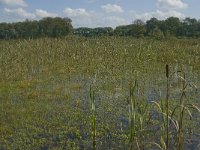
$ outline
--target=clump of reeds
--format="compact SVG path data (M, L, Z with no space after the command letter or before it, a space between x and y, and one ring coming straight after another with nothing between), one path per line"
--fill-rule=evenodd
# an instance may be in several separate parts
M170 120L169 114L170 110L169 109L169 65L167 64L165 69L167 70L165 70L166 76L166 99L164 100L161 99L160 101L160 105L158 102L154 101L151 103L156 104L154 105L158 108L158 112L161 114L161 118L160 125L161 133L160 144L155 142L152 143L161 149L166 150L170 149L169 148L169 133L170 135L169 126L169 118Z
M177 119L173 119L175 120L176 130L177 130L176 137L176 148L179 150L183 149L184 139L184 131L183 133L184 125L184 117L186 112L189 116L191 120L193 118L192 115L192 114L190 109L194 109L200 112L200 111L199 107L194 104L186 102L186 90L188 86L196 90L196 86L193 84L188 82L186 78L186 73L185 75L184 71L178 71L178 73L182 73L183 74L182 76L178 74L178 78L181 79L182 83L181 96L179 102L179 104L175 106L172 112L171 117L172 118L174 118L176 110L177 110L177 114L178 118Z
M134 148L134 141L136 140L137 147L139 147L139 145L136 139L136 98L134 94L135 91L137 86L137 83L136 80L134 86L131 85L130 87L129 100L129 115L130 131L130 135L129 140L130 146L130 150L133 150Z
M168 150L170 149L170 136L171 132L170 123L175 126L175 131L176 141L174 146L179 150L183 149L184 139L184 134L183 130L184 126L184 114L186 113L188 114L191 119L192 117L191 108L196 110L200 112L200 109L194 104L188 103L187 104L185 100L186 94L186 88L189 86L193 88L195 88L197 87L193 84L187 82L185 73L183 71L179 71L175 72L178 73L183 72L183 76L178 75L178 78L180 78L182 82L181 96L178 104L174 106L175 107L169 105L169 92L170 88L169 85L171 74L170 76L169 69L169 65L166 65L166 77L167 81L166 92L166 96L165 105L162 99L160 102L160 104L157 102L153 101L153 105L154 103L157 107L161 115L161 133L161 137L160 144L153 142L153 144L157 146L161 149ZM171 107L171 111L170 109Z
M94 92L91 87L90 85L90 93L91 107L91 124L92 132L93 146L93 150L96 150L96 125L95 110L95 105Z
M166 135L167 133L166 138L166 149L168 150L169 148L169 66L167 63L166 68L166 74L167 84L166 99Z

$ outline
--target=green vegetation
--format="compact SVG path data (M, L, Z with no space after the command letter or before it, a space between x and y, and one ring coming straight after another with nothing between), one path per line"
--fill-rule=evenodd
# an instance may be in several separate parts
M198 21L194 18L185 18L183 21L178 18L174 17L170 17L165 20L159 20L155 18L151 18L151 19L144 22L141 20L135 20L132 24L128 25L119 26L114 29L110 27L102 27L94 28L82 27L74 29L72 26L72 20L68 18L60 18L58 17L54 18L48 17L42 19L38 21L31 21L27 20L23 22L11 23L0 23L0 39L16 39L23 38L30 39L28 38L51 37L62 37L71 34L87 37L111 36L129 36L138 38L147 37L158 39L162 39L171 37L184 38L200 38L200 21Z
M93 142L93 150L96 150L96 125L95 110L95 105L94 94L94 90L93 92L90 86L90 92L91 106L92 115L91 116L91 124L92 128Z
M200 39L174 39L160 40L140 38L108 36L92 38L88 38L77 36L68 36L60 38L47 38L27 39L5 40L0 40L0 149L94 149L172 149L175 147L178 149L199 149L200 140L200 104L199 100L200 92ZM166 70L166 64L169 64Z
M27 20L23 22L11 23L0 23L0 39L15 39L26 38L26 39L30 38L49 37L60 37L68 35L72 30L73 28L71 24L71 19L67 18L63 18L55 17L57 18L46 17L48 18L44 18L38 21L31 21Z

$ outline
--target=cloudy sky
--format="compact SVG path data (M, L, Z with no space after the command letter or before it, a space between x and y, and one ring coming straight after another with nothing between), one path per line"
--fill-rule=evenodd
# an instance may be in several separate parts
M155 17L159 19L164 19L168 17L173 16L181 18L190 17L200 18L200 13L199 8L200 4L200 0L0 0L0 22L9 22L22 21L26 19L37 20L47 16L54 17L58 16L61 17L68 17L72 19L73 26L76 27L84 26L89 27L101 27L108 26L115 27L118 25L128 24L132 22L136 19L140 19L145 20Z

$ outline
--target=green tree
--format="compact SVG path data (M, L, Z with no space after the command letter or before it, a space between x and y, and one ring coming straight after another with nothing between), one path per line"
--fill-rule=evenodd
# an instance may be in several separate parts
M156 18L152 18L146 22L146 27L147 35L153 32L154 29L159 28L159 24L160 24L159 20Z
M171 36L176 36L177 34L178 28L180 27L181 23L179 19L180 18L175 17L171 17L167 18L163 23L165 24L163 24L164 28L163 27L165 34L168 32L169 32Z
M74 34L77 35L82 36L89 37L93 36L93 30L92 32L93 29L85 27L82 27L78 28L74 30Z
M164 33L157 27L153 29L149 34L150 37L158 40L161 40L165 38Z
M44 18L41 20L39 22L40 33L44 36L48 36L53 37L63 36L69 34L72 30L71 19L67 18L62 18L58 17L54 18L49 17L45 18Z
M135 20L133 25L131 26L130 33L132 36L139 38L144 36L146 32L145 23L143 21L139 20Z
M132 25L122 25L124 26L120 26L116 27L114 31L114 35L121 36L130 36L131 35L131 31Z

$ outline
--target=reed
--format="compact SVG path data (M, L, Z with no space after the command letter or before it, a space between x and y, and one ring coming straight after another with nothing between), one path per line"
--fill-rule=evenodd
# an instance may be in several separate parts
M95 110L95 105L94 92L91 87L90 85L90 93L91 107L91 123L92 131L92 135L93 145L92 143L93 147L93 150L96 150L96 125Z
M124 145L129 148L124 149L154 149L147 144L151 142L158 147L165 150L174 147L181 149L187 139L188 135L187 130L192 128L193 132L199 134L199 129L197 125L199 121L199 106L198 95L194 96L192 88L196 90L192 82L199 86L200 60L199 39L192 39L159 41L148 39L136 39L128 37L109 37L87 38L71 36L63 38L45 38L25 40L18 40L0 41L0 100L1 105L0 118L1 122L0 129L0 149L48 149L88 149L92 147L95 149L107 149L110 145L110 149L123 149ZM184 73L178 71L178 81L173 83L172 72L172 65L181 64L185 66ZM98 80L95 84L95 89L89 86L92 82L95 73L98 73ZM137 72L137 83L129 85L130 81L134 81L136 72ZM129 107L124 101L128 95ZM158 99L158 90L162 92ZM168 94L163 94L166 89ZM101 99L97 104L97 98ZM179 98L179 94L184 95ZM166 79L168 83L166 88ZM134 84L140 84L139 87ZM151 103L153 97L153 106ZM135 91L140 88L139 92Z
M167 83L166 98L166 150L170 149L169 148L169 66L167 63L166 68L166 75Z
M198 110L196 111L200 112L200 110L198 106L194 104L190 103L187 103L186 98L187 100L186 93L187 87L193 88L196 92L196 85L193 84L188 82L186 78L186 73L185 75L184 71L178 71L179 75L178 73L178 78L182 81L181 96L179 100L179 104L176 105L173 109L171 116L171 118L175 118L174 117L177 110L177 114L178 118L176 119L174 119L176 124L177 133L176 134L176 146L177 150L181 150L183 149L184 139L184 118L185 120L184 116L186 115L187 112L191 120L193 117L191 111L191 109ZM179 74L182 73L182 76L180 75Z
M130 136L129 140L130 146L130 150L133 150L134 149L134 145L136 134L136 100L134 92L136 91L137 82L135 80L135 83L133 87L131 84L130 89L129 93L130 91L129 98L130 98L129 105L129 116L130 130L130 134L129 132ZM137 144L137 141L136 142Z

